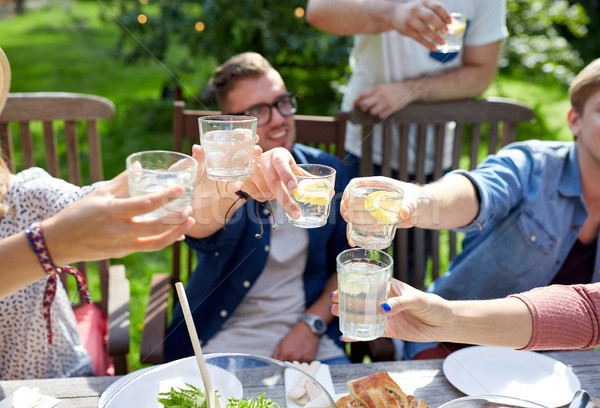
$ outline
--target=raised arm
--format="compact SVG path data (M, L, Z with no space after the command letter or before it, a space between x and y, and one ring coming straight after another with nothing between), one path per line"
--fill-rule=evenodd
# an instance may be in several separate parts
M209 179L202 174L194 192L193 204L195 223L187 235L193 238L205 238L220 230L235 213L235 211L246 203L246 195L258 201L277 199L285 210L294 218L300 218L300 209L291 197L288 191L293 191L296 187L295 177L290 168L295 162L290 152L283 148L275 148L263 153L257 148L253 169L251 177L243 181L231 182L217 182ZM194 156L202 166L204 162L204 152L200 146L195 145L193 149Z
M391 0L309 0L307 7L306 19L312 25L321 30L338 35L350 35L368 33L378 33L386 31L395 30L416 40L431 50L436 50L432 42L439 43L444 41L437 31L445 32L447 24L451 22L451 18L445 9L436 1L431 0L425 1L399 2Z
M385 177L369 177L353 179L346 188L343 195L340 211L345 220L348 220L349 189L357 185L378 187L379 188L394 187L400 189L404 194L400 215L399 228L405 228L416 227L430 229L451 229L466 226L474 220L479 210L479 202L476 188L467 177L456 174L450 174L435 182L422 187L417 185Z
M190 209L182 214L169 215L157 220L134 222L133 217L149 212L161 206L166 199L180 196L183 192L181 187L172 187L156 193L134 198L119 198L127 189L127 174L124 172L111 181L42 223L42 232L49 251L56 266L61 266L78 261L89 261L110 258L118 258L135 251L152 251L161 249L173 242L188 231L193 222ZM25 232L0 240L0 258L2 262L0 269L0 298L8 295L40 279L45 276L38 259L29 246Z

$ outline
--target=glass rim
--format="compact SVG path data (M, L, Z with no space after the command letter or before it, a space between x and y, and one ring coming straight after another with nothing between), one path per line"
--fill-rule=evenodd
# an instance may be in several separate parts
M202 116L198 118L198 122L213 123L236 122L257 122L257 118L253 116L243 115L213 115L209 116Z
M293 174L297 177L330 177L336 175L337 173L336 169L330 166L321 164L301 163L297 163L299 164L291 165L290 167L291 169L298 168L304 169L309 168L317 168L322 169L329 170L332 172L330 174L318 175L319 174L303 175Z
M176 156L182 158L179 160L187 159L191 159L192 163L191 167L196 168L199 166L198 161L190 155L180 152L171 151L165 150L150 150L146 151L142 151L133 153L126 157L126 165L128 166L132 164L132 160L136 157L140 157L147 154L167 154L171 156ZM167 168L165 171L169 171Z
M393 257L386 252L381 250L375 249L370 249L359 247L355 248L350 248L343 251L339 253L336 257L336 264L344 266L346 263L342 263L340 259L344 255L348 253L355 252L362 252L366 255L362 258L377 260L373 258L367 257L368 253L376 253L381 255L390 263L385 267L391 267L393 263Z

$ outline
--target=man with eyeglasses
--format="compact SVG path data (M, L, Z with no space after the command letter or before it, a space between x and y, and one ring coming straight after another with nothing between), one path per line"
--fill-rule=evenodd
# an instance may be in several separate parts
M289 224L281 207L276 200L263 204L251 199L244 203L242 198L232 208L232 215L225 225L206 226L205 231L186 238L187 243L197 254L197 267L187 284L186 290L204 352L240 352L269 356L281 360L306 362L317 360L330 364L349 363L340 335L337 319L329 313L330 292L337 288L335 257L347 247L346 225L339 213L339 194L332 202L331 215L328 225L313 229L300 229ZM249 52L232 57L217 69L211 83L221 110L224 114L257 116L258 144L266 154L276 148L284 148L291 152L296 162L324 164L337 169L335 192L341 193L349 181L339 159L323 151L296 143L294 115L297 110L297 95L289 93L281 76L260 54ZM180 308L176 308L166 339L165 356L167 361L194 355ZM224 207L235 201L232 197L222 202Z

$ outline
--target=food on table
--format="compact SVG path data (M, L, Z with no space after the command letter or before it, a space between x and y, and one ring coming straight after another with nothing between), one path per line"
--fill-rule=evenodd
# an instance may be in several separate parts
M159 393L158 401L166 408L207 408L206 400L204 392L198 388L186 383L187 389L181 388L177 389L173 387L167 392ZM263 392L257 399L251 398L241 399L243 398L229 398L226 408L279 408L278 404L265 397Z
M424 401L415 398L411 395L407 396L390 376L387 372L380 372L364 377L349 381L348 386L350 393L349 395L341 398L335 404L339 408L430 408Z

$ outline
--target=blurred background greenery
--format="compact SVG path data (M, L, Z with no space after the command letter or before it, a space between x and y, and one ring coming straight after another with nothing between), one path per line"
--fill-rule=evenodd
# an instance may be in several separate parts
M299 94L301 114L336 115L350 73L348 58L353 38L328 35L309 26L304 19L305 0L256 0L249 2L234 0L137 0L74 1L70 0L18 0L14 2L0 2L0 44L10 60L12 71L11 92L60 91L96 94L112 100L117 108L116 116L100 124L105 178L111 178L123 170L126 156L132 152L150 149L172 149L172 104L175 95L180 95L190 107L212 109L216 107L206 84L216 66L234 53L250 50L261 52L281 72L289 89ZM503 44L498 76L485 94L509 97L523 101L536 111L535 121L519 128L519 138L570 140L571 136L566 125L566 114L569 104L565 88L575 73L598 55L600 47L600 3L596 0L508 0L507 14L510 37ZM131 319L131 369L139 368L139 341L151 274L170 270L170 249L154 253L131 255L115 262L125 263L132 286Z

